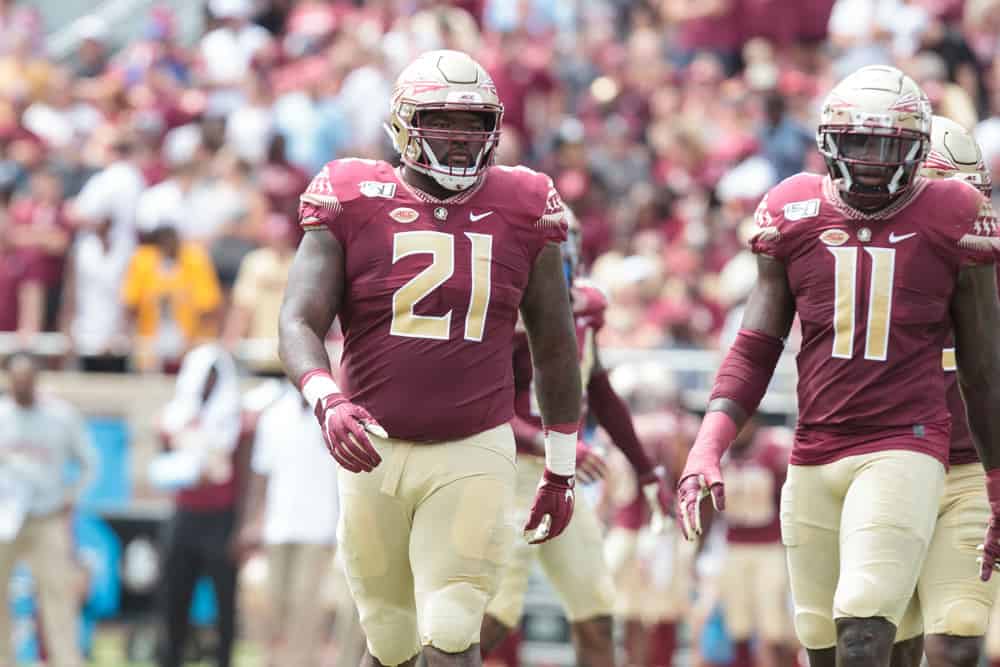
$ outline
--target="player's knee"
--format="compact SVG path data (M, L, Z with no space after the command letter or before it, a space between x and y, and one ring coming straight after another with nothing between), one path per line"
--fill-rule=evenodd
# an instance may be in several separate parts
M976 667L979 662L982 645L982 636L927 635L925 642L925 650L930 667Z
M483 589L467 582L461 582L449 586L430 595L421 613L422 642L446 653L462 653L479 640L481 626L488 597Z
M990 608L977 601L969 600L959 600L950 605L946 610L944 616L944 633L960 638L980 637L986 634L989 620Z
M846 667L886 664L890 656L896 629L892 623L881 617L871 618L842 618L837 620L837 663Z
M828 616L806 611L796 611L794 622L796 634L801 644L808 649L825 649L836 645L837 637L835 622Z

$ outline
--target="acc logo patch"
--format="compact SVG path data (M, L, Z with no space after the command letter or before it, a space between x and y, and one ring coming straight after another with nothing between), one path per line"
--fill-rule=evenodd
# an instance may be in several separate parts
M359 189L362 195L371 198L392 198L396 190L396 184L387 182L363 181L359 183Z
M817 198L813 199L788 203L783 208L783 215L786 220L790 221L794 221L806 218L815 217L819 214L820 200Z
M849 233L841 229L830 229L825 231L819 236L819 240L830 246L841 246L849 240Z
M405 224L412 223L419 217L419 213L414 209L406 207L400 207L393 210L389 213L390 217L397 222Z

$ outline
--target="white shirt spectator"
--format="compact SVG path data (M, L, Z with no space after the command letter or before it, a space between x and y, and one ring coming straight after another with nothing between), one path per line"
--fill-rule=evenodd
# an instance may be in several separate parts
M332 544L335 540L338 511L337 484L337 465L327 452L320 427L312 411L303 401L299 393L289 385L284 394L260 416L257 426L252 463L254 472L268 477L263 538L265 544L303 543L312 544Z
M224 26L211 31L203 37L200 47L200 53L207 79L213 84L235 86L241 83L249 71L252 60L255 54L270 43L272 38L267 30L255 24L246 23L238 26Z
M113 163L101 171L93 175L85 184L75 200L75 209L79 215L95 222L110 219L112 224L111 235L115 244L123 243L130 248L135 242L135 218L137 205L146 185L144 177L138 167L125 159Z
M0 398L0 469L6 478L16 478L30 485L27 510L28 516L45 516L60 511L69 503L75 502L94 478L97 467L97 456L84 422L78 412L66 402L51 397L39 396L30 408L21 407L10 397ZM66 483L67 466L72 462L80 464L80 473L74 486Z
M241 159L255 165L263 163L267 156L267 151L274 133L274 117L270 107L266 106L247 105L239 107L228 116L226 127L226 145Z
M212 237L216 230L215 221L217 216L204 217L204 210L209 207L213 209L210 190L200 181L186 187L177 179L169 179L145 191L139 200L136 212L136 227L143 232L150 232L163 225L176 226L183 240L200 240Z
M123 277L128 266L132 252L132 244L112 243L106 247L94 233L85 233L78 238L72 249L72 264L75 275L75 309L71 326L71 330L77 353L83 356L97 356L108 352L125 333L121 293Z

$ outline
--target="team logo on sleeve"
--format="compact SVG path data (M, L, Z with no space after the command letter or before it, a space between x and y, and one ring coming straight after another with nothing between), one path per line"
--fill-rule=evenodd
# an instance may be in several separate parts
M419 217L419 213L414 209L406 207L400 207L393 210L389 214L390 218L399 223L406 224L414 222Z
M815 217L819 214L820 204L820 200L817 198L807 200L789 203L784 206L783 211L784 218L789 221L796 221L801 219Z
M371 198L392 198L396 190L396 184L388 182L364 181L359 183L359 189L362 195Z
M849 240L849 234L845 231L841 229L828 229L818 236L820 241L829 246L841 246Z

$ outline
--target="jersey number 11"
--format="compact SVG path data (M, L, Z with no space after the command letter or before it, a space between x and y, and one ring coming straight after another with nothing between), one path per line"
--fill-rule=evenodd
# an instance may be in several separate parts
M886 361L891 320L895 257L896 250L889 248L867 247L863 250L871 257L872 265L869 293L864 359L874 361ZM834 334L832 353L833 358L849 359L853 357L855 328L857 316L856 311L857 277L859 260L857 247L827 248L835 257L835 298L833 324Z

